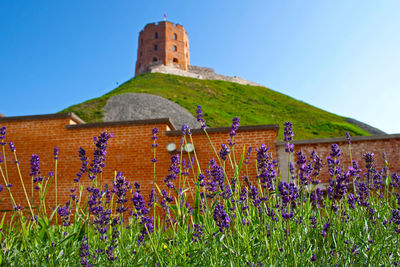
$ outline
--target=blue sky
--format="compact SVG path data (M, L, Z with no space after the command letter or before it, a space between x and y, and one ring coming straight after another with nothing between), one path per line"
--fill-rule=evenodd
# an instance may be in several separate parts
M55 113L69 106L105 94L134 76L138 33L147 23L161 21L165 12L169 21L184 25L189 35L192 65L213 67L218 74L236 75L262 84L270 88L331 112L363 121L388 133L400 133L400 15L400 1L395 0L325 1L164 1L105 1L95 0L43 1L1 0L0 8L0 113L9 116Z

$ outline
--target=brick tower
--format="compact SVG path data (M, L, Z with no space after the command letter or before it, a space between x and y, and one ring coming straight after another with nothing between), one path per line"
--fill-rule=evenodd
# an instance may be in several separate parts
M147 71L150 66L158 65L162 64L166 66L170 66L181 69L186 71L190 65L189 44L188 36L183 26L166 21L147 24L139 34L137 57L135 72L135 76Z

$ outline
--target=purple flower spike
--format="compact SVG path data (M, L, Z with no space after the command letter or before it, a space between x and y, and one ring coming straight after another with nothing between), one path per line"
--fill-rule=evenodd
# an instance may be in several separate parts
M0 128L0 145L4 145L2 146L6 145L6 142L4 142L5 137L6 133L6 126L5 128L4 126Z
M102 169L105 167L105 163L104 163L107 152L106 151L107 146L107 142L109 138L113 137L113 135L109 133L108 135L106 131L102 133L97 137L94 137L95 144L96 148L95 148L93 161L90 166L91 166L90 170L89 177L92 180L96 178L97 174L98 174L102 173Z
M168 188L174 188L174 185L172 181L176 180L180 172L180 158L179 154L176 154L171 157L171 163L168 171L169 173L164 181L166 184Z
M236 131L238 130L239 126L239 122L240 122L239 118L235 117L234 117L232 121L230 136L231 138L229 141L229 146L233 146L236 144L233 141L233 139L236 135Z
M328 220L324 225L323 230L321 230L321 235L324 237L326 237L326 235L330 227L330 219L328 219Z
M34 183L38 183L43 181L43 179L41 176L41 174L39 162L39 156L35 154L33 154L31 158L30 164L31 166L31 170L30 175L32 178ZM37 185L35 188L39 188Z
M227 155L230 154L230 150L229 149L225 144L221 144L221 149L219 154L221 158L221 159L225 161L227 159Z
M311 258L311 261L314 262L316 261L316 256L314 253Z
M350 144L351 144L352 139L350 134L347 132L346 133L346 139L349 145Z
M74 180L74 182L78 183L80 180L83 174L87 171L88 163L85 150L84 149L80 147L79 152L79 157L82 163L82 165L79 173L77 173L77 177Z
M30 176L37 176L41 174L39 163L39 156L35 154L33 154L31 158L31 171Z
M188 125L184 124L182 124L182 135L184 136L188 134L191 135L190 129Z
M294 135L292 131L292 126L293 126L291 122L285 122L284 125L285 125L284 132L284 141L289 143L290 142L293 140Z
M57 160L58 160L59 150L59 148L57 147L54 148L54 154L53 152L54 156L54 159Z
M92 266L87 260L87 259L89 256L89 250L88 237L86 237L82 239L82 241L80 249L81 253L80 254L81 260L80 262L82 266Z
M219 228L220 232L223 232L225 228L229 228L229 224L231 221L231 220L228 215L225 211L224 206L218 203L219 204L215 207L213 217L216 224Z
M126 181L125 177L124 177L122 172L118 172L114 182L113 183L113 189L110 191L115 194L117 198L116 200L117 206L116 211L121 214L128 210L128 208L125 203L128 201L127 196L127 192L132 188L128 181Z
M366 168L369 170L373 168L374 164L373 165L374 161L374 158L373 160L374 154L375 153L365 153L367 154L363 154L363 156L365 160L366 164Z
M187 134L191 135L190 129L186 124L182 124L182 134L181 145L183 145L185 141L185 137Z
M197 107L197 112L196 110L197 116L197 120L201 125L201 129L203 129L203 130L207 128L205 127L207 127L203 118L202 108L199 104Z
M14 143L10 141L9 144L9 146L11 150L11 152L15 152L16 151Z
M252 150L252 148L253 147L249 146L246 156L244 163L247 164L249 164L249 161Z
M157 135L159 132L158 128L156 126L154 129L153 127L152 134L152 138L153 140L157 140L158 139Z

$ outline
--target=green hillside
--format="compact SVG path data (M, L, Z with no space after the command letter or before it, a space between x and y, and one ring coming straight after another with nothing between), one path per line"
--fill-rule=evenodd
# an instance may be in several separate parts
M150 73L138 76L126 82L110 92L100 97L69 107L61 112L73 112L87 122L102 122L103 114L102 109L111 96L127 93L149 93L163 97L179 104L196 116L196 105L202 105L206 123L210 126L230 126L232 118L236 116L240 118L241 125L277 124L281 125L280 135L281 139L283 135L283 123L290 120L294 125L295 139L323 138L345 136L345 131L354 136L359 135L370 135L366 131L353 124L346 122L345 118L325 111L285 95L264 87L244 85L229 82L213 80L202 80L178 76L155 73Z

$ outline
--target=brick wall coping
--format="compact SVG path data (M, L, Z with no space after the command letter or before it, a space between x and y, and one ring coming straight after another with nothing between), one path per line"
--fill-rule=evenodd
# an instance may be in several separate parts
M272 124L270 125L261 125L243 126L239 126L237 132L246 131L270 130L272 130L279 131L279 124ZM231 127L214 127L212 128L207 128L207 133L216 133L229 132L231 131ZM174 130L172 131L168 131L164 132L167 136L182 135L182 131L180 130ZM191 129L191 133L194 134L202 134L205 132L201 129Z
M32 120L39 120L54 119L58 119L69 118L76 122L78 125L81 124L85 124L85 122L81 119L74 113L72 112L68 112L70 113L58 113L52 114L34 115L22 116L4 117L0 117L0 123L3 122L17 121Z
M165 124L169 126L172 130L176 129L170 118L160 118L156 119L152 119L136 120L118 121L104 122L90 123L71 125L66 125L66 128L71 130L76 129L88 128L105 127L116 127L121 126L138 125L159 124Z
M336 138L332 138L314 139L300 140L296 140L291 143L301 145L304 144L313 144L322 143L347 142L346 138L344 137L340 137ZM356 136L352 137L352 142L363 141L372 141L376 140L393 139L400 138L400 134L384 134L382 135L362 136ZM281 141L279 141L275 143L278 146L285 146L287 142Z

